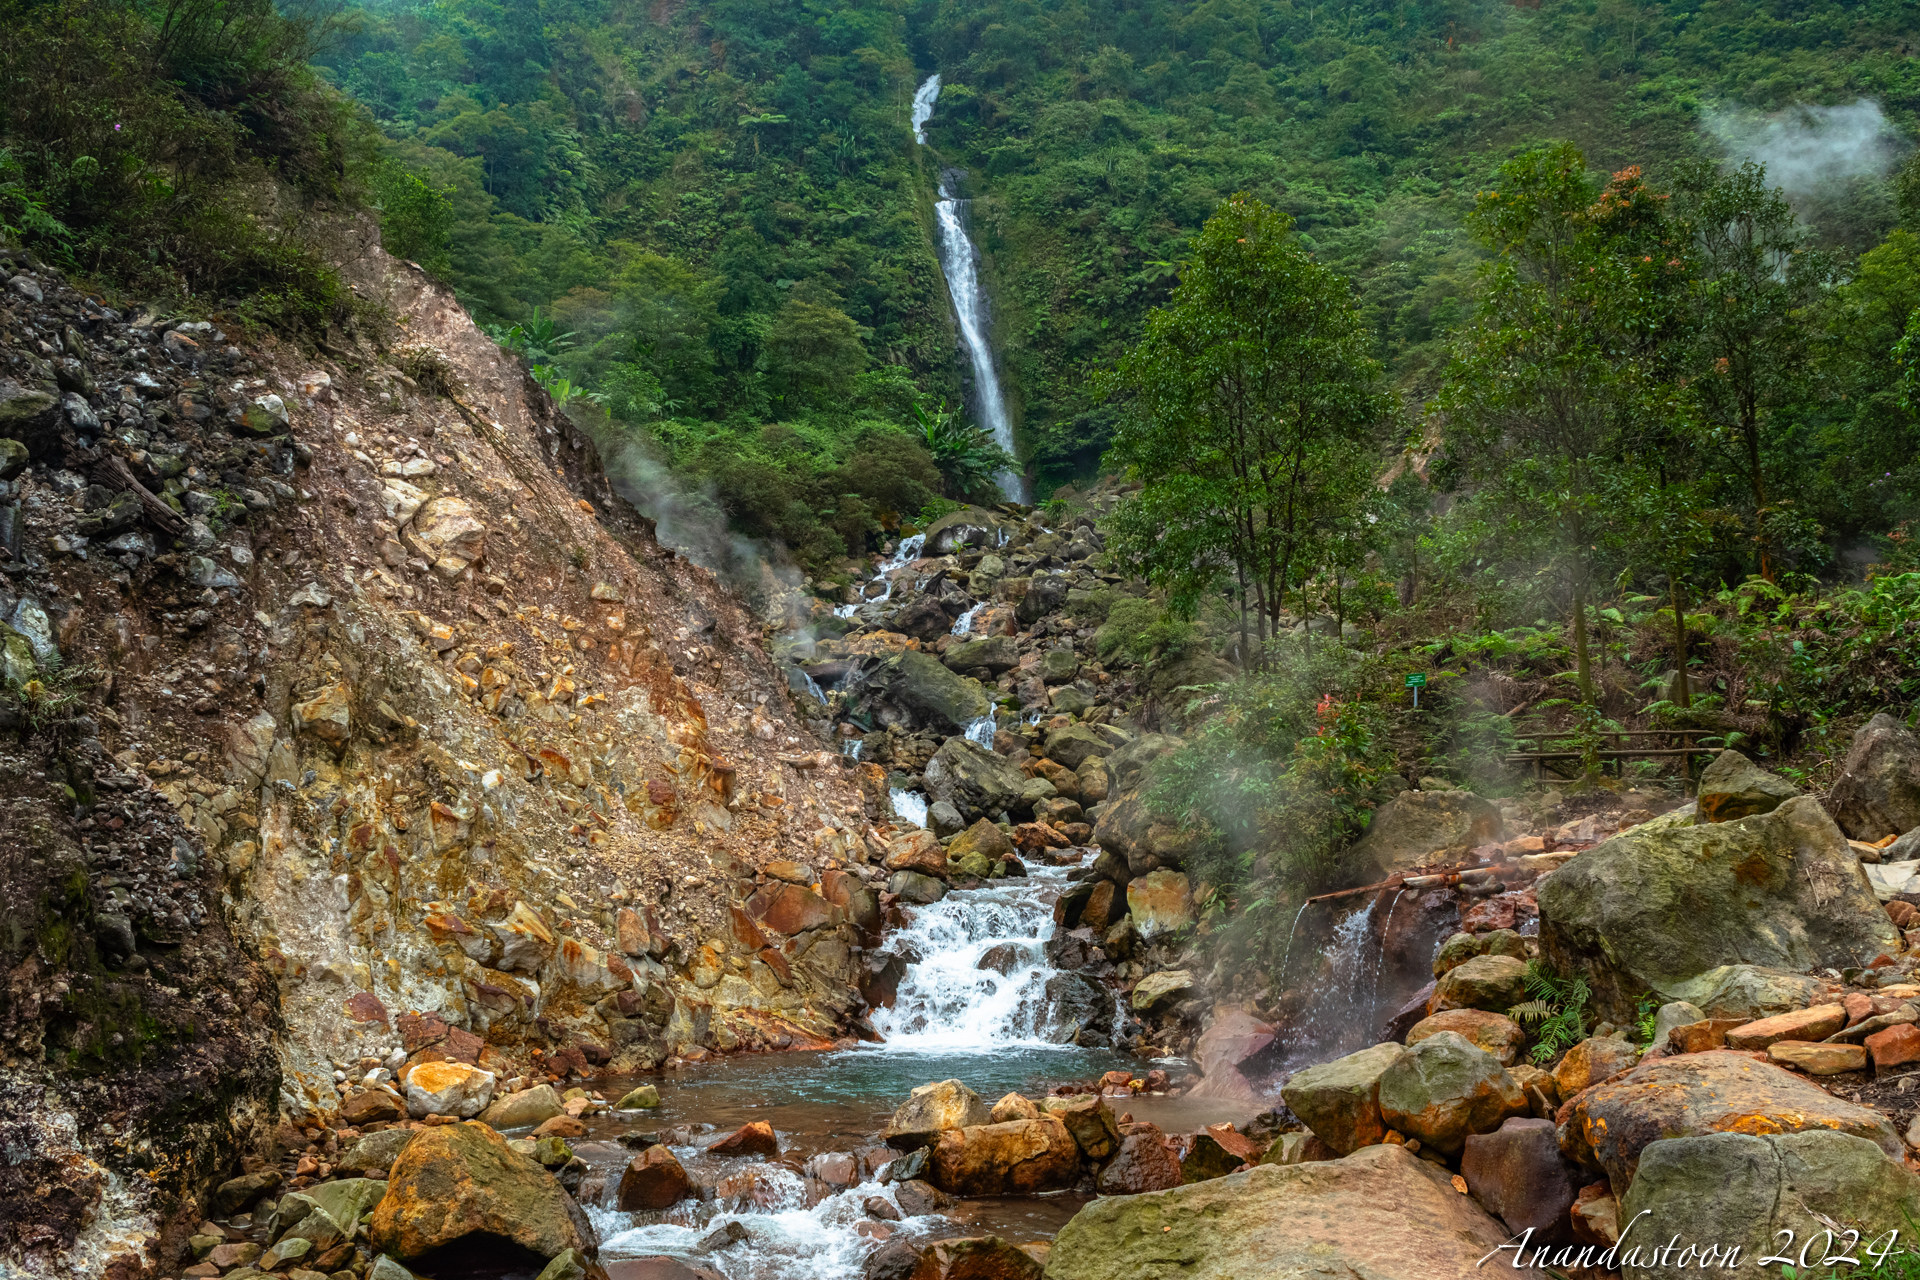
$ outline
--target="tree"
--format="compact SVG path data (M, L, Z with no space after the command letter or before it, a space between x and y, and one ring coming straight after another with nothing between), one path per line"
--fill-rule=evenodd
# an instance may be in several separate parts
M860 327L842 311L827 305L791 297L774 318L765 340L763 360L777 393L789 411L814 408L831 410L844 407L853 390L854 379L867 365L867 356Z
M1832 272L1825 258L1806 247L1804 234L1782 192L1767 185L1764 166L1750 162L1724 175L1705 161L1683 166L1675 193L1690 234L1694 273L1693 329L1699 376L1692 382L1704 418L1736 455L1753 507L1752 535L1758 570L1770 582L1776 574L1773 551L1778 526L1791 521L1791 512L1770 500L1764 462L1776 412L1801 395L1815 335L1802 314L1819 298Z
M1481 192L1469 221L1472 233L1494 257L1483 270L1478 313L1458 337L1439 404L1449 416L1448 445L1483 488L1479 498L1506 517L1508 529L1521 540L1545 531L1570 580L1579 690L1583 703L1593 701L1586 612L1595 559L1603 544L1618 546L1628 530L1617 502L1620 492L1647 483L1639 445L1663 387L1656 336L1663 330L1666 261L1635 252L1654 197L1629 169L1601 191L1588 177L1584 155L1569 143L1526 153L1502 166L1497 189Z
M1313 544L1356 497L1354 475L1363 473L1373 454L1372 429L1385 414L1377 364L1366 354L1367 339L1347 280L1313 259L1285 215L1242 193L1225 202L1202 228L1170 302L1148 315L1145 335L1105 381L1107 391L1129 401L1108 458L1145 483L1131 505L1137 518L1120 521L1120 547L1160 583L1188 596L1229 568L1240 600L1242 654L1252 654L1249 621L1261 642L1278 631L1287 593L1314 563Z

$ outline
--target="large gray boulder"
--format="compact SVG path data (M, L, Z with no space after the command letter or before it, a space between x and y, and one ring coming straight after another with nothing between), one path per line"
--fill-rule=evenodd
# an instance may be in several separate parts
M1728 749L1721 752L1701 775L1696 803L1697 821L1704 823L1727 821L1771 811L1802 792L1789 782L1759 767L1740 752Z
M1537 881L1542 956L1557 972L1585 974L1594 992L1594 1008L1602 1018L1625 1023L1648 989L1705 1006L1697 996L1675 990L1676 985L1721 965L1748 964L1799 972L1867 964L1881 953L1899 953L1901 938L1875 896L1839 829L1814 800L1803 795L1768 813L1696 827L1629 831L1597 846Z
M910 730L929 729L942 734L957 734L991 710L986 693L978 681L955 674L931 654L908 650L863 660L848 679L855 690L854 707L873 716L880 725Z
M1816 1004L1827 991L1824 982L1805 974L1747 964L1719 966L1681 981L1662 984L1654 988L1666 1000L1683 1002L1700 1010L1702 1018L1756 1020ZM1654 1044L1664 1043L1663 1036L1657 1036Z
M952 671L966 671L984 668L996 675L1016 667L1020 661L1017 642L1011 636L991 636L973 639L950 645L942 657L942 663Z
M1920 827L1920 738L1897 719L1882 712L1857 731L1829 797L1839 824L1851 838L1872 842Z
M1500 840L1505 832L1500 812L1492 803L1466 790L1406 791L1374 812L1366 834L1350 853L1351 862L1365 876L1367 867L1376 867L1381 878L1419 866L1460 857L1476 846Z
M1016 803L1027 780L1017 765L965 738L956 736L948 738L923 769L928 791L934 800L947 802L970 821L995 814Z
M1405 1056L1407 1051L1398 1044L1382 1043L1336 1060L1292 1073L1281 1090L1286 1106L1331 1150L1343 1156L1382 1141L1388 1126L1382 1116L1380 1093L1382 1076Z
M1493 1268L1477 1265L1508 1239L1508 1232L1470 1197L1456 1192L1446 1170L1407 1153L1402 1146L1379 1143L1340 1160L1268 1166L1163 1191L1101 1198L1086 1206L1057 1236L1046 1267L1045 1280L1128 1280L1176 1275L1185 1280L1306 1280L1351 1277L1361 1280L1484 1280ZM1543 1280L1531 1267L1513 1268L1502 1253L1498 1275Z
M964 544L978 549L998 546L1015 527L1009 521L984 508L971 506L949 513L927 527L921 553L926 556L942 556L950 554Z
M1453 1031L1441 1031L1408 1048L1380 1075L1378 1096L1382 1118L1389 1127L1450 1157L1460 1153L1469 1135L1496 1132L1508 1118L1527 1115L1531 1107L1521 1086L1492 1056Z
M1832 1241L1829 1228L1857 1229L1863 1245L1896 1230L1904 1237L1920 1214L1920 1179L1869 1140L1843 1133L1815 1130L1762 1136L1729 1132L1658 1140L1647 1145L1620 1209L1621 1224L1634 1224L1621 1255L1626 1280L1672 1280L1704 1274L1698 1257L1682 1267L1678 1250L1662 1251L1677 1234L1683 1244L1741 1248L1741 1266L1730 1270L1713 1268L1711 1273L1751 1277L1779 1275L1778 1266L1762 1268L1757 1260L1775 1252L1797 1257L1803 1243L1814 1242L1809 1260L1827 1252L1823 1239L1843 1253L1844 1240ZM1823 1266L1803 1274L1828 1274Z

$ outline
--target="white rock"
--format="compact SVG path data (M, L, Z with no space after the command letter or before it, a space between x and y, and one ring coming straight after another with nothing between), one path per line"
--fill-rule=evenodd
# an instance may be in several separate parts
M468 1064L452 1062L432 1062L418 1065L407 1076L405 1095L409 1114L417 1119L432 1114L471 1117L479 1113L490 1103L497 1079L492 1073Z
M399 525L404 525L411 520L427 499L426 493L402 479L389 478L384 481L381 496L382 508L388 519Z

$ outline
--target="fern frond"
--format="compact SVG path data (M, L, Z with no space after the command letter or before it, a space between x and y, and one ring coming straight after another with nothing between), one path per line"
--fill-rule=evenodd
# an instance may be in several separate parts
M1553 1003L1543 999L1533 999L1514 1006L1509 1011L1509 1017L1523 1025L1532 1025L1542 1023L1554 1015L1556 1011Z

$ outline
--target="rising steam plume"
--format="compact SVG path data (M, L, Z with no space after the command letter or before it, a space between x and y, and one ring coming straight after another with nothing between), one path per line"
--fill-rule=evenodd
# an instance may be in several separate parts
M1796 105L1772 114L1760 114L1737 108L1708 110L1702 123L1718 141L1729 159L1736 163L1752 160L1765 165L1769 182L1783 188L1791 195L1816 195L1861 178L1876 178L1886 173L1909 147L1899 131L1885 116L1878 102L1863 97L1850 104L1833 106Z

